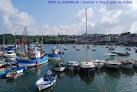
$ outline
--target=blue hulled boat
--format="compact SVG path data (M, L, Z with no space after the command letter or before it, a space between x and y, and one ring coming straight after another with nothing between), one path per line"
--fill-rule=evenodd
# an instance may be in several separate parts
M31 48L28 50L28 54L27 52L25 56L19 56L19 58L17 58L17 62L20 67L31 67L40 65L48 62L48 56L46 54L39 51L38 45L37 44L35 48Z
M4 70L0 72L0 77L3 77L7 75L8 72L9 74L10 70L11 69L8 69Z
M37 88L38 86L39 91L50 87L55 84L57 77L57 75L53 74L49 71L48 72L48 73L37 81L36 84Z
M20 67L31 67L40 65L48 62L48 58L47 55L42 58L38 57L39 58L34 59L30 58L32 59L17 59L17 62Z
M48 60L58 60L64 57L64 53L59 52L59 49L55 48L54 49L53 47L52 52L51 54L48 54Z

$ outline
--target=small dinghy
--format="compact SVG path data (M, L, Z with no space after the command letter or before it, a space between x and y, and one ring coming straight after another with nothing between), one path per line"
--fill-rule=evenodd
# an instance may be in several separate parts
M69 50L67 49L69 48L64 46L64 50Z
M15 71L11 71L13 72L9 72L6 76L7 79L13 79L17 78L17 72Z
M77 69L79 64L78 63L77 61L67 61L66 63L67 69L71 70L72 71Z
M38 87L39 91L50 87L55 84L57 77L57 75L51 73L51 71L48 71L46 75L41 78L36 82L36 86Z
M58 62L54 64L53 67L54 70L60 72L64 71L66 66L61 62Z

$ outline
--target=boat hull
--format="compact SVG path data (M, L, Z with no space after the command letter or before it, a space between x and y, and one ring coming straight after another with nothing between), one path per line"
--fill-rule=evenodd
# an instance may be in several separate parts
M133 64L129 64L123 63L125 64L121 63L120 66L121 67L127 69L132 69L133 68Z
M47 56L43 57L42 59L38 58L37 60L27 60L21 59L17 59L18 65L21 67L31 67L41 65L48 62L48 60Z
M105 64L105 65L107 68L111 68L118 69L119 67L119 65L117 64Z
M87 68L80 67L79 70L79 71L84 72L93 72L95 69L95 67Z
M53 54L48 54L48 60L58 60L64 57L64 55L62 53L61 55L55 54L51 55Z
M56 75L52 81L48 81L48 82L43 84L43 83L38 84L36 81L36 86L38 87L39 91L43 90L52 86L56 83L57 75ZM43 81L43 76L42 78L37 81Z
M53 65L53 69L58 72L61 72L65 70L65 67L54 67Z

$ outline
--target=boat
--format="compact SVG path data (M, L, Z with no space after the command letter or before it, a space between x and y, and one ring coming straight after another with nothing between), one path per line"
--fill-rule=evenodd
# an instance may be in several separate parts
M79 67L79 71L87 73L89 73L95 70L95 66L92 61L87 61L89 62L85 61L84 62L80 62Z
M48 54L48 60L58 60L64 57L64 52L60 53L62 52L59 52L59 48L58 50L56 47L52 49L52 53Z
M114 51L111 51L111 53L117 54L119 56L128 56L131 55L127 52Z
M9 72L6 76L7 79L13 79L17 78L17 72L15 71L11 71L13 72Z
M8 46L4 46L3 45L2 50L6 51L15 50L15 46L13 45L6 45Z
M92 47L92 51L96 51L96 47Z
M79 70L80 72L89 73L95 70L95 66L93 62L90 60L88 62L88 51L87 53L88 49L86 48L86 56L86 61L80 62L79 66ZM87 34L87 8L86 11L86 43L85 44L86 46L87 47L87 41L88 43Z
M90 47L91 46L87 45L87 49L90 49Z
M18 73L16 74L22 73L24 73L22 72L28 68L24 67L16 67L14 68L13 68L9 71L16 71Z
M11 69L6 69L0 72L0 77L3 77L7 75L8 72L9 74L10 70Z
M4 53L4 57L9 58L16 58L16 53L13 52L15 51L10 50L12 51L8 51L5 55Z
M44 89L48 88L52 86L56 83L57 75L54 74L49 71L48 71L46 75L39 79L36 83L36 85L39 90L40 91Z
M120 64L121 62L120 67L127 69L132 69L133 68L133 64L132 60L128 60L127 59L120 61Z
M64 50L69 50L67 49L69 48L64 46Z
M64 71L66 67L63 63L58 61L58 62L53 65L53 69L56 71L60 72Z
M77 46L75 46L75 49L78 51L80 51L80 48Z
M78 68L78 62L76 61L67 61L66 64L67 69L73 71L73 70L77 70Z
M38 47L36 44L36 47L28 52L28 54L24 56L20 56L16 59L19 66L20 67L29 67L38 66L44 64L48 62L48 56L45 54L41 54L41 52L40 52Z
M101 69L104 65L104 60L102 60L102 61L97 59L93 61L94 64L97 69Z
M110 50L108 51L114 51L115 48L112 46L111 45L108 49Z
M118 69L120 64L121 63L117 62L118 58L117 54L116 54L109 53L105 55L105 64L104 62L105 66L105 67L110 68Z
M132 49L128 47L126 48L125 49L125 50L130 51Z

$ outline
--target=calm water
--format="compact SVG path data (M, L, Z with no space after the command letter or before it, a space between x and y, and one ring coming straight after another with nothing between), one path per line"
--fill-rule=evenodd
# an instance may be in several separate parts
M43 92L88 92L137 92L137 69L135 68L131 70L120 69L118 70L111 70L105 69L97 70L89 75L87 76L83 74L81 74L77 72L66 71L61 73L53 72L56 73L58 76L57 83L52 87L42 91ZM14 81L5 79L0 79L0 92L38 92L38 90L36 86L35 87L35 83L40 77L45 75L47 71L47 70L51 70L52 65L57 61L49 61L48 63L37 67L30 68L25 71L22 76L19 77L15 80ZM62 52L63 50L66 57L60 60L61 62L65 62L69 60L75 60L79 62L86 60L85 59L85 51L86 51L83 45L77 45L80 47L80 51L76 51L73 47L72 45L68 45L69 50L64 51L62 48L60 48ZM92 51L90 48L88 51L88 58L92 60L95 59L103 59L103 56L104 54L109 52L107 48L99 46L97 46L96 49L96 51ZM134 52L133 47L131 51L128 52L131 54L131 55L127 57L118 57L121 59L136 59L137 54ZM56 45L44 45L44 48L47 54L51 52L51 49ZM127 47L117 47L116 49L118 50L125 51L125 48Z

